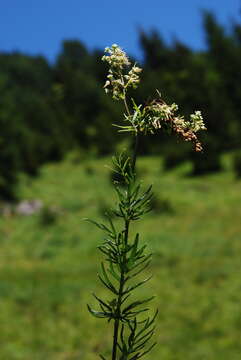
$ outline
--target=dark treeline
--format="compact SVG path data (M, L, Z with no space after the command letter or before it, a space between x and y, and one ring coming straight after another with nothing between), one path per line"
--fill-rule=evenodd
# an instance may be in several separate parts
M1 126L0 143L0 164L1 168L0 181L0 199L13 199L17 175L21 170L35 176L41 164L45 162L60 160L69 150L78 149L98 155L104 155L114 151L117 143L122 139L110 124L119 123L123 112L122 105L111 100L102 89L106 74L106 66L100 60L104 50L88 51L84 44L78 41L65 41L54 65L50 65L43 56L36 57L17 53L0 53L0 122ZM137 91L137 97L140 102L148 102L148 96L156 97L156 89L161 90L164 99L168 102L176 102L184 115L201 109L209 131L202 136L206 151L200 155L190 151L190 146L172 141L162 134L142 139L141 153L162 153L166 160L166 166L172 166L188 158L192 160L194 175L220 169L220 156L223 152L241 148L241 25L233 23L230 32L218 24L213 14L203 13L203 20L207 43L207 51L195 52L180 42L175 40L171 46L166 44L157 31L146 32L140 31L139 35L140 45L144 53L142 81ZM204 158L201 162L200 157Z

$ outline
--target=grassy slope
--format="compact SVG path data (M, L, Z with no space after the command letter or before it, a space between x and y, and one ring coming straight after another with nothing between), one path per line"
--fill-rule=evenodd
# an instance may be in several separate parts
M39 178L32 180L23 178L20 193L22 198L41 198L46 206L56 206L60 213L52 224L44 225L40 222L47 218L40 216L0 218L1 239L0 276L0 360L95 360L99 351L108 356L111 345L111 327L103 321L91 317L86 310L86 303L94 303L90 293L107 294L98 283L96 275L100 259L96 247L100 243L102 235L95 227L83 221L83 217L99 219L105 208L113 203L108 170L103 165L109 163L109 159L91 161L74 165L69 162L44 167ZM138 163L140 176L146 184L153 183L155 192L159 198L168 198L174 211L166 214L149 214L142 222L136 223L133 232L139 231L144 241L154 253L151 272L155 275L142 292L158 295L152 305L158 307L160 312L156 334L158 345L147 359L184 360L214 360L241 359L240 330L241 325L240 288L241 268L240 264L241 244L241 182L234 179L231 172L194 179L183 176L181 170L163 174L159 158L143 158Z

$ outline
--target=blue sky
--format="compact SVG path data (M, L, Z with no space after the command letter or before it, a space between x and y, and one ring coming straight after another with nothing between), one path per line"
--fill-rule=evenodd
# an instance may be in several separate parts
M89 49L102 48L113 43L119 44L124 50L138 58L142 57L138 42L137 28L141 27L147 31L153 28L157 29L168 43L175 37L195 49L201 49L205 47L205 38L202 30L201 9L206 9L214 11L219 21L223 24L228 25L231 19L241 22L240 14L241 0L116 0L32 0L0 0L0 51L11 51L16 50L31 54L42 54L52 61L60 50L62 39L78 39L84 42Z

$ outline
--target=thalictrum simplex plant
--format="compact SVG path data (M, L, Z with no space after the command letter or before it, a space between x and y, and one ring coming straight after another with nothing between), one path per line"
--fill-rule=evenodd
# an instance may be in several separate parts
M140 81L140 74L142 70L136 64L132 65L124 51L118 45L114 44L109 48L104 49L106 54L102 58L109 66L109 70L104 88L106 93L111 94L114 100L123 101L125 112L123 116L123 125L116 125L120 132L129 132L134 136L135 144L132 156L130 157L123 153L113 157L113 169L122 179L121 184L114 181L114 187L117 197L116 208L110 210L106 215L106 223L100 223L90 220L105 233L104 241L98 248L104 256L98 277L103 285L110 293L110 297L106 300L94 294L100 309L95 310L88 305L90 313L99 318L103 318L113 323L113 339L111 360L137 360L149 353L156 343L152 341L155 327L156 311L151 316L147 315L149 310L148 303L155 297L143 298L133 298L135 290L149 281L151 276L142 279L138 278L149 266L152 254L148 253L145 245L141 244L139 233L132 237L130 235L130 226L151 210L152 187L150 186L143 190L141 184L136 177L136 164L138 148L138 138L140 134L153 134L161 130L180 136L186 141L192 141L195 151L202 151L202 146L196 134L199 130L206 130L200 110L190 115L190 119L186 120L183 116L177 115L178 107L175 103L169 105L163 100L159 91L156 92L158 96L146 105L136 104L135 100L127 96L129 89L137 87ZM115 224L114 218L121 220L121 226ZM100 355L101 360L107 360L104 356Z

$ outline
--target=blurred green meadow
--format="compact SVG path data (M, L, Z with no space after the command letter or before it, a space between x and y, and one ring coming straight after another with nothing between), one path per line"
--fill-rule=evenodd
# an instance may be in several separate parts
M111 164L111 158L85 160L69 158L61 163L48 165L41 168L39 176L33 179L22 174L18 191L19 199L40 199L44 205L40 212L30 216L8 215L0 217L1 247L0 268L0 360L95 360L100 352L110 358L112 325L93 317L88 313L86 304L96 305L91 293L108 296L97 279L101 255L96 248L101 242L103 234L91 224L82 219L86 217L104 221L104 214L115 201L114 192L111 188L110 169L106 166ZM138 173L144 186L152 183L155 196L153 202L154 211L147 215L142 222L136 222L131 233L140 232L140 237L153 253L152 265L148 273L153 273L153 279L139 291L143 295L157 295L152 304L154 310L157 306L159 313L155 337L157 345L146 359L184 360L241 360L241 267L240 263L241 247L241 181L235 178L229 157L223 158L223 171L218 174L196 177L189 176L191 164L187 163L169 172L163 171L161 158L157 157L144 157L138 160Z

